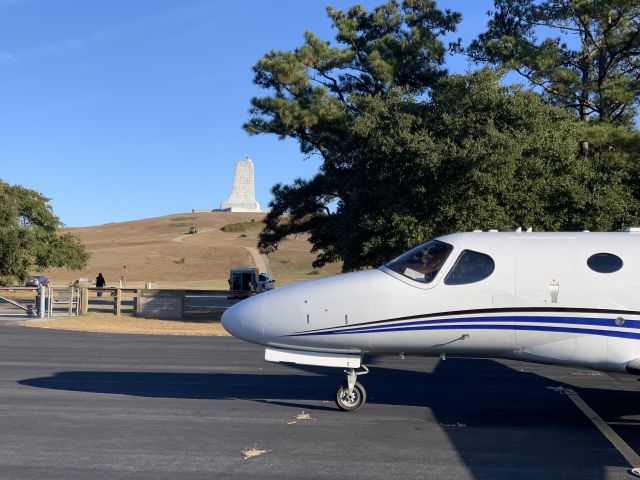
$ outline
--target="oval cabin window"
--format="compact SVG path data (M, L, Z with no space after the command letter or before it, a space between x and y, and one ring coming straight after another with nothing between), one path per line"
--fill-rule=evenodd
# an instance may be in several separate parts
M623 262L621 258L613 254L605 253L597 253L588 258L587 264L591 270L600 273L612 273L621 269L623 265Z
M457 259L455 264L445 279L445 284L450 285L460 285L478 282L487 278L492 274L495 268L495 264L492 258L485 254L469 250L464 250Z

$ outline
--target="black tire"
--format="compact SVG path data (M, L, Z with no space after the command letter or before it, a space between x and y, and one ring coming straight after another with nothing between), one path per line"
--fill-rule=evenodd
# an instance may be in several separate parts
M351 397L348 393L348 384L343 384L339 386L336 392L335 401L339 409L343 411L355 411L362 407L366 402L367 397L365 388L358 382L356 382Z

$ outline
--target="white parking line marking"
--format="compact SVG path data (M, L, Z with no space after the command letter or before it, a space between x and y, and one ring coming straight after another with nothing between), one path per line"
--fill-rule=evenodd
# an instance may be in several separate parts
M640 422L636 422L632 421L628 422L622 421L613 421L609 422L606 422L610 425L623 426L640 426Z
M569 397L573 402L593 423L600 431L613 445L627 461L633 469L640 467L640 457L614 430L574 391L570 389L563 389L563 393Z

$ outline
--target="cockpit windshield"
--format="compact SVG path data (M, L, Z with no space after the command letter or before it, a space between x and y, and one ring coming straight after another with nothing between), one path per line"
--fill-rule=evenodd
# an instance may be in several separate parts
M453 246L443 242L435 240L431 240L410 250L384 266L398 273L415 281L423 283L430 283L436 276L453 249Z

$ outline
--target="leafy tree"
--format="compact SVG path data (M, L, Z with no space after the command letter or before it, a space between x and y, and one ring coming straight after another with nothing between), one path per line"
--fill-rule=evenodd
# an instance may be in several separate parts
M309 181L297 180L293 185L273 187L274 199L259 246L268 252L288 235L307 232L318 255L316 266L342 259L344 271L378 265L427 238L453 231L494 228L511 231L519 226L530 226L537 230L616 230L640 220L640 207L627 184L627 175L606 158L595 155L587 159L577 154L585 129L563 109L545 104L535 93L501 85L499 76L485 68L470 75L443 77L433 89L428 100L416 99L400 89L391 90L388 95L365 95L353 100L361 114L350 127L351 149L343 153L341 163L325 164L318 175ZM336 199L335 208L330 209L328 199Z
M259 246L267 254L289 235L308 234L317 257L314 266L342 260L344 271L379 265L415 244L433 236L454 231L482 228L514 229L521 226L552 230L606 230L619 228L639 219L639 206L629 186L630 171L615 168L602 141L597 154L587 158L578 154L587 130L569 112L543 102L536 93L500 85L501 76L486 68L469 75L446 76L442 65L445 48L439 36L454 29L460 17L456 13L437 11L433 2L421 1L389 2L369 12L355 6L346 13L329 9L340 47L333 47L307 32L305 44L292 52L270 52L254 67L256 83L270 91L270 96L252 99L252 117L244 127L252 134L269 133L297 139L304 154L321 154L323 162L316 176L308 180L297 179L292 185L276 185ZM596 130L589 130L595 146Z
M396 0L391 0L368 13L362 6L353 6L346 12L328 7L327 12L336 31L337 47L319 39L312 32L306 32L304 45L292 51L270 51L254 67L256 84L272 92L272 96L252 98L251 118L244 128L251 134L269 133L297 139L304 154L320 154L328 163L349 144L348 127L359 114L352 100L353 95L382 94L399 85L415 95L424 94L446 71L442 68L447 48L437 37L454 30L460 19L460 14L438 10L433 0L406 0L400 5Z
M468 51L475 59L506 67L517 72L542 91L550 100L576 112L583 122L594 116L605 122L631 123L640 94L640 2L634 0L495 0L495 11L491 12L487 31L474 41ZM557 35L543 38L546 34Z
M344 233L336 229L335 221L344 217L331 214L329 205L342 200L346 189L336 188L334 175L357 173L351 171L344 155L356 148L351 137L354 122L361 114L358 98L369 95L386 95L392 90L399 87L409 94L421 96L447 72L442 67L447 49L439 37L455 30L461 15L448 10L439 11L432 0L406 0L401 3L391 0L369 12L359 5L345 11L326 8L336 32L336 46L319 39L311 32L306 32L304 45L292 51L270 51L254 67L256 84L272 92L271 96L252 98L251 118L244 127L251 134L275 134L282 138L295 138L304 154L320 154L323 159L322 173L310 181L297 180L292 186L276 185L273 189L275 197L260 244L264 251L272 251L285 236L306 232L310 233L314 251L319 254L316 266L344 259L347 268L351 268L351 254L338 245L337 238ZM292 222L279 221L286 212L291 214Z
M11 185L0 181L0 284L9 285L17 281L24 281L34 268L43 269L54 267L65 267L73 269L80 269L86 265L89 256L76 238L70 234L57 235L57 230L61 222L53 213L47 199L41 193L15 185Z
M608 158L594 157L588 158L578 155L580 142L584 137L584 127L562 109L546 105L535 93L500 85L499 78L487 70L481 70L471 75L455 76L445 80L435 91L430 109L431 134L444 145L442 164L446 173L438 176L453 180L444 183L439 201L442 205L434 215L436 231L461 230L484 228L512 229L518 226L530 226L537 230L616 230L635 222L640 218L640 205L628 186L626 173L613 165Z

